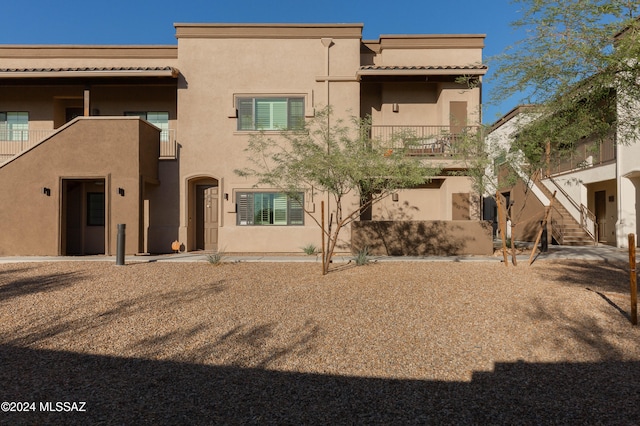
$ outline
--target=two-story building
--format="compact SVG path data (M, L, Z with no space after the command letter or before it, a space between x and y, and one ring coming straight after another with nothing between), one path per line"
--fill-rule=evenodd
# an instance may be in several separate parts
M400 212L411 211L412 220L479 220L481 204L455 155L457 138L480 124L481 79L487 69L482 63L483 35L388 35L373 41L363 41L362 24L175 24L177 45L157 46L0 45L0 255L58 255L115 254L117 224L126 224L126 253L168 253L176 240L187 250L224 250L228 252L296 252L309 243L319 245L320 231L299 206L273 188L256 188L255 183L233 172L247 165L245 148L250 135L258 131L279 131L309 118L326 105L331 105L336 116L372 116L372 137L384 139L402 128L420 136L415 154L442 165L442 175L421 187L405 190L368 212L371 219L395 219ZM311 188L301 188L305 209L320 217L320 195ZM471 78L476 84L463 84Z
M534 240L546 207L550 206L549 221L552 237L557 243L567 245L585 245L601 243L624 248L628 247L628 233L637 234L640 221L640 211L637 207L637 202L640 198L640 144L628 133L614 130L604 138L586 137L575 143L574 148L568 155L560 155L544 141L540 141L540 150L545 152L542 168L531 174L520 172L520 179L499 189L510 201L516 227L514 237L519 240L528 241ZM519 106L494 124L486 140L493 153L500 153L500 147L506 152L520 132L539 117L534 106ZM522 165L528 162L522 155Z

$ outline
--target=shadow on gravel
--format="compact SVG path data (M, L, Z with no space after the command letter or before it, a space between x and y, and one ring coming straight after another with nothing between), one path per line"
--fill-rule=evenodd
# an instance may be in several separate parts
M36 293L52 291L65 288L71 285L83 277L76 273L71 272L64 273L41 275L25 278L13 279L7 282L0 277L0 301L5 301L14 298ZM18 269L6 270L1 273L7 275L22 272Z
M579 261L562 261L563 269L557 269L539 270L540 275L558 283L589 288L599 291L624 292L629 292L629 265L622 262L588 261L581 260Z
M35 402L35 412L0 412L0 423L9 424L348 424L635 424L640 417L640 362L622 362L535 364L521 362L496 364L495 371L474 374L471 382L451 382L384 379L289 373L265 370L84 355L65 352L36 350L0 345L0 401ZM86 402L86 412L56 412L57 402Z

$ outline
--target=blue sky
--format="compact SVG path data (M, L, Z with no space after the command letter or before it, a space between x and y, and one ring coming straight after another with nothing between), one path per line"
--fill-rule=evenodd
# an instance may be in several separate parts
M486 59L498 54L521 37L509 26L518 16L518 7L507 0L478 1L474 0L322 0L315 2L300 0L274 0L270 1L248 0L241 2L213 0L154 0L113 0L109 1L67 0L60 2L48 0L25 0L3 2L0 30L0 44L176 44L173 25L177 22L246 23L266 22L275 23L364 23L364 39L377 39L380 34L486 34L484 55ZM517 105L517 99L497 105L490 104L489 94L494 84L491 70L485 79L485 102L484 123L491 123Z

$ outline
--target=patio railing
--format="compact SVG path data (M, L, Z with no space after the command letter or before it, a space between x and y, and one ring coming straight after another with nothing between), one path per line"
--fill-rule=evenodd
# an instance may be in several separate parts
M57 132L57 130L47 129L48 130L38 129L32 130L6 130L0 131L0 163L13 157L28 149ZM176 130L174 129L161 130L160 139L160 159L175 159L177 155Z
M371 125L370 138L388 150L404 149L408 155L444 157L454 156L474 147L480 126L464 126L408 125Z
M595 140L592 138L587 138L576 145L574 150L566 155L558 156L551 153L551 157L546 175L552 175L578 169L606 164L616 159L615 136L610 136L603 140Z

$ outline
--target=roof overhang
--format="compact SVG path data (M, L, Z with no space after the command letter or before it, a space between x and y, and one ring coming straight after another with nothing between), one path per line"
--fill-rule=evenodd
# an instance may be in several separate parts
M456 81L457 78L463 76L478 79L485 75L488 69L486 65L462 66L377 66L370 65L360 67L356 74L357 81L428 81L437 82Z
M0 79L7 78L19 78L21 79L30 78L113 78L152 77L177 78L179 74L179 69L168 66L166 67L94 67L72 68L0 68Z
M440 76L463 75L469 75L480 76L485 75L488 69L486 65L474 65L470 66L363 66L356 72L359 79L365 76Z

